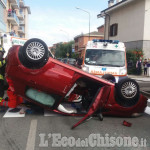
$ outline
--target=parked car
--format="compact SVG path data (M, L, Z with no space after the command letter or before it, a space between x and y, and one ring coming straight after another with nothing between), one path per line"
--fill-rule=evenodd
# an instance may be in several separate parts
M62 58L55 58L58 60L62 62Z
M76 66L76 59L72 58L63 58L62 61L63 62L66 64L70 64L71 65Z
M68 58L63 58L62 61L63 63L67 64L68 60Z
M68 64L75 66L76 66L76 59L70 58L68 60Z
M55 112L66 115L77 116L83 116L83 118L76 124L72 127L74 128L86 119L93 115L97 115L101 121L104 115L108 115L124 117L130 117L139 114L143 113L147 104L147 98L140 94L138 85L136 81L132 79L127 78L120 81L116 84L109 81L90 74L72 66L61 62L49 56L47 45L41 40L34 38L36 39L31 39L26 42L23 47L21 46L14 46L9 50L8 57L8 61L6 69L6 77L9 85L9 89L13 94L23 98L42 107ZM74 104L74 106L71 110L65 107L66 104L71 106L73 106L69 104ZM11 96L8 101L12 101ZM77 98L75 101L75 97Z

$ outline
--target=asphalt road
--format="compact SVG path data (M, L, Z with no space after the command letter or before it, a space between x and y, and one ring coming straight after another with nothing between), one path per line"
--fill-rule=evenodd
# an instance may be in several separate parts
M99 134L103 137L109 136L110 137L132 137L130 138L136 137L140 140L142 139L146 139L146 148L138 148L139 150L147 149L150 150L150 116L146 114L140 117L136 118L125 118L109 117L105 117L103 121L99 121L97 118L93 118L87 121L75 129L73 130L70 129L73 124L77 122L81 118L73 117L61 116L45 117L41 114L35 114L37 113L27 115L23 118L3 118L3 112L0 115L1 118L0 123L0 150L33 150L31 149L40 150L59 149L63 150L68 149L77 149L77 147L67 147L53 148L52 145L54 139L50 138L48 140L48 134L54 134L59 133L63 137L73 137L76 139L80 138L83 139L88 138L92 134ZM130 127L123 126L122 124L124 120L128 121L133 125ZM130 148L124 147L121 148L117 147L113 147L114 150L118 149L127 150L133 149L137 149L137 148L129 147ZM47 140L49 144L45 147L41 145ZM87 145L89 146L84 148L85 149L92 149L91 145ZM45 135L44 141L42 141L41 135ZM96 146L93 148L99 150L100 148ZM101 148L102 149L110 149L108 148ZM83 149L81 146L79 149Z
M136 137L143 144L146 139L146 147L114 147L110 149L114 150L118 150L116 149L123 150L150 150L150 115L145 113L141 117L133 118L104 117L104 121L99 121L98 118L94 118L90 119L73 130L70 129L72 125L79 121L80 117L76 117L60 116L61 115L45 117L44 114L44 110L40 109L40 111L35 111L31 114L26 114L25 117L19 118L3 118L6 110L0 112L0 150L50 150L48 149L55 150L59 149L63 150L70 149L74 150L79 149L85 149L92 150L90 149L99 150L99 149L106 150L111 148L105 147L100 147L92 144L96 143L89 143L83 142L76 146L71 147L69 146L65 147L65 143L59 146L62 147L56 147L56 144L60 144L61 139L73 137L76 141L79 137L81 140L88 139L92 137L93 141L97 141L99 136L103 138L113 137L115 138L132 137L130 138ZM149 89L150 83L144 82L139 82L140 89ZM129 122L133 125L130 127L123 126L122 124L124 120ZM59 140L54 136L58 135L64 137ZM150 106L150 103L147 104Z
M150 81L136 81L139 83L140 89L140 90L142 93L143 94L149 98L150 98Z

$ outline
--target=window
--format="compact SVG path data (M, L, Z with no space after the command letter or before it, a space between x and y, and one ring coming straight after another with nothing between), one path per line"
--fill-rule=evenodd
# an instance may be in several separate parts
M110 36L116 36L118 31L118 24L112 24L110 27Z
M85 64L90 65L94 65L115 67L124 67L125 65L125 52L123 51L116 50L112 50L96 49L97 50L93 49L87 49L86 51L85 60Z

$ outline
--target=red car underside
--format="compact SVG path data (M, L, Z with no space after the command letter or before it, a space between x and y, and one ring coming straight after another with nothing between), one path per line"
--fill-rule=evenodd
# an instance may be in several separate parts
M142 95L139 96L138 102L134 105L130 107L124 107L118 104L116 100L116 91L115 84L108 81L92 75L74 67L63 63L50 57L45 66L39 69L28 69L22 65L19 59L19 52L20 46L15 46L10 49L8 56L8 61L6 71L6 77L9 85L8 94L9 99L7 103L9 107L14 108L21 103L22 103L23 99L27 100L49 110L62 114L66 115L77 116L84 116L78 123L73 126L73 128L75 127L88 118L94 114L101 114L107 115L127 117L131 117L135 113L143 113L145 108L147 104L147 98ZM82 103L83 108L86 104L87 106L85 107L86 113L73 113L69 114L58 110L58 105L65 103L75 103L72 98L76 95L82 95L86 97L91 101L87 103L85 99ZM55 102L53 106L48 106L38 102L30 98L26 95L26 91L30 88L33 88L40 92L44 92L47 93L55 98ZM76 87L70 92L70 91L76 84ZM5 101L2 101L1 105L4 105ZM71 94L67 95L69 93Z

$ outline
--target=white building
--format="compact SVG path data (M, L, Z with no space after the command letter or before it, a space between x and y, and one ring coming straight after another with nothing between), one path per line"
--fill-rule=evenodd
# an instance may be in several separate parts
M144 53L145 58L150 58L150 0L119 0L113 1L115 0L109 0L108 3L108 8L104 10L99 14L98 13L98 18L103 17L105 18L105 39L115 40L119 40L126 43L125 44L128 50L139 49L143 49Z

